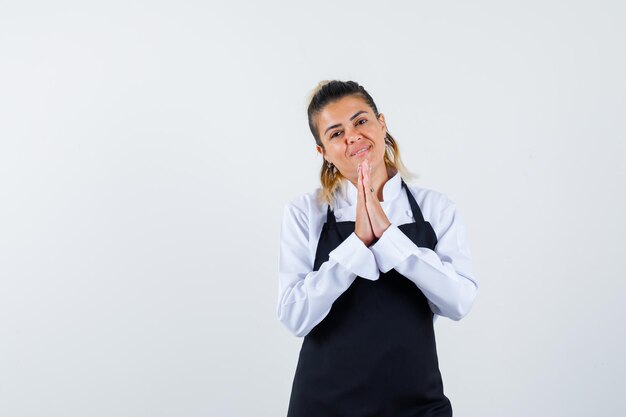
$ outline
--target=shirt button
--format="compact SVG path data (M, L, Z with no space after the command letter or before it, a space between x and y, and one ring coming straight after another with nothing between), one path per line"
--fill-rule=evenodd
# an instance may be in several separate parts
M407 210L406 213L408 217L412 218L413 216L412 212L411 210Z

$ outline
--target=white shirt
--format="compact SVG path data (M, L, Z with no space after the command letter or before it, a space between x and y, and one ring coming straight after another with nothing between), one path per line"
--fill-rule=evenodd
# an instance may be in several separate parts
M472 272L471 256L463 224L455 205L447 196L436 191L407 184L421 210L425 221L430 223L438 239L435 250L416 246L397 226L414 221L407 195L401 184L401 175L397 173L384 184L381 205L391 224L375 244L368 247L353 233L329 254L329 260L323 263L317 271L313 271L317 245L326 216L328 204L319 199L321 188L300 196L285 206L281 228L277 317L295 336L304 336L326 317L336 299L346 290L358 276L370 280L377 280L380 273L394 269L417 285L426 297L436 320L437 316L444 316L458 321L470 311L478 289L478 283ZM349 181L343 180L335 193L334 212L337 221L356 221L357 188Z

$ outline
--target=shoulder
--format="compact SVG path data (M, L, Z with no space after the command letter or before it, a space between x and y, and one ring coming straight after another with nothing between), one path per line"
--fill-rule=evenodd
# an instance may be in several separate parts
M445 193L429 188L407 183L409 188L425 217L433 218L434 217L438 217L443 212L454 206L454 202Z
M306 220L325 212L327 208L327 204L323 201L322 196L321 187L319 187L309 192L301 194L285 204L284 211L284 215L292 217L296 216Z
M425 221L429 222L438 237L440 237L451 227L453 223L458 223L460 220L455 202L445 193L429 188L407 183L408 186L420 208Z

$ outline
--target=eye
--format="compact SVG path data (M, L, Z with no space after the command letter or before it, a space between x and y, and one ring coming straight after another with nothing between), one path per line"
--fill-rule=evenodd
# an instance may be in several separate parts
M361 125L366 123L367 121L367 119L363 118L365 119L361 119L357 121L357 124Z
M341 131L336 131L332 133L331 132L330 139L332 139L336 137L343 132Z

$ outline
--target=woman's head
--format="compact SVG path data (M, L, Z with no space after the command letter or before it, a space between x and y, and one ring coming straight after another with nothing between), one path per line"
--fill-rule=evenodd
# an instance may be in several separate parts
M354 81L334 81L321 81L311 96L308 108L309 127L315 139L317 151L323 156L321 178L324 199L332 206L332 196L343 177L356 182L358 163L367 158L373 169L386 169L393 172L398 171L406 178L411 176L401 161L398 147L394 139L388 132L383 113L379 113L373 98L363 87Z
M307 111L309 126L312 133L318 146L322 146L321 138L318 129L316 118L324 109L327 105L337 101L347 96L361 97L377 117L379 112L373 99L363 87L354 81L346 81L346 82L335 80L330 81L323 81L319 83L317 87L312 93Z

